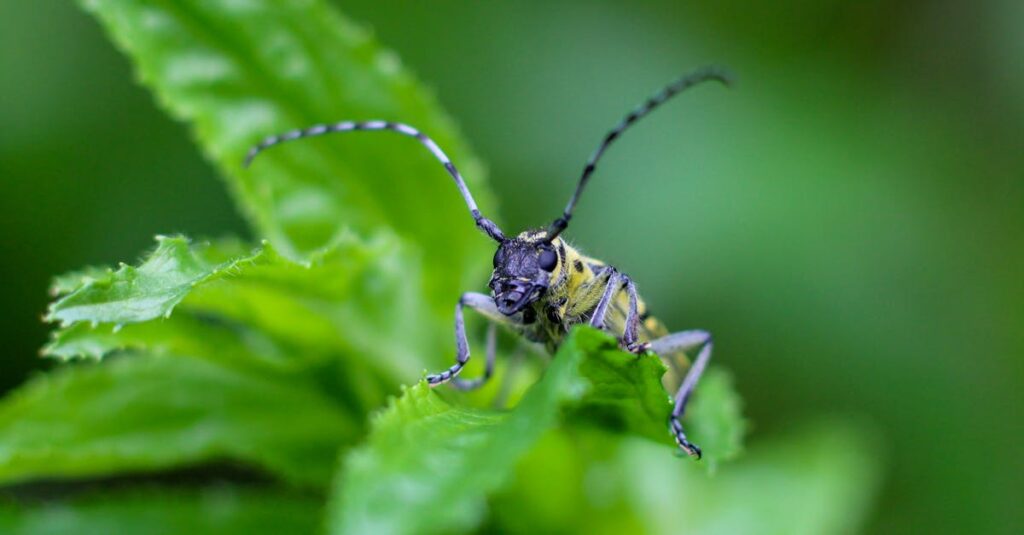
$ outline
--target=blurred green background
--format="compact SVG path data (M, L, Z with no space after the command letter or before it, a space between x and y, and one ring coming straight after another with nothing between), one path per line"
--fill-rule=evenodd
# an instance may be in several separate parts
M679 73L709 62L728 64L740 77L735 91L703 86L684 96L631 132L609 153L577 213L570 236L580 247L625 269L670 327L705 327L716 334L716 359L733 370L754 426L751 445L772 438L809 419L838 416L859 421L875 430L872 453L884 461L885 477L867 532L1015 533L1024 528L1021 445L1024 434L1024 236L1024 3L1015 0L883 2L796 1L768 4L728 1L683 7L674 2L558 2L507 4L452 1L411 4L362 0L337 3L352 18L365 22L427 83L489 164L505 228L536 226L557 215L595 142L632 106ZM49 329L40 322L49 276L82 266L134 260L156 233L184 232L195 236L245 233L221 183L188 138L185 126L171 122L133 81L128 63L105 38L96 22L64 0L0 4L0 211L3 294L0 328L6 348L0 367L0 390L5 391L49 364L36 357Z

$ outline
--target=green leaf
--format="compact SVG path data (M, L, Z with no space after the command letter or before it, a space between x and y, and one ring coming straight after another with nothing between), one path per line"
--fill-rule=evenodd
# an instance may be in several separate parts
M342 235L337 242L299 263L281 256L268 245L232 258L243 249L233 244L191 244L184 238L160 238L156 251L137 268L126 266L102 279L90 280L51 306L51 318L63 320L68 325L57 331L43 353L65 359L81 356L99 358L112 351L129 348L235 360L312 362L344 354L362 360L397 385L400 380L413 381L425 367L438 365L447 358L450 319L432 314L421 298L422 273L416 257L385 232L365 244L350 235Z
M315 533L320 524L320 501L314 497L277 490L261 489L242 489L221 486L194 490L142 488L129 491L111 492L68 500L21 506L0 504L0 532L9 535L108 535L114 533L130 533L134 535L218 535L266 533L271 534L292 534Z
M617 457L623 435L594 427L566 426L547 433L518 463L509 484L489 500L492 515L480 531L498 533L577 533L598 534L643 533L647 531L633 506L625 500L623 482ZM701 472L706 471L696 463L673 456L668 448L640 438L648 449L651 463L657 463L664 470L678 470L680 465Z
M322 485L329 479L339 446L354 441L361 431L360 415L350 415L338 409L333 402L318 393L312 382L278 373L261 375L190 358L142 356L112 360L101 365L71 366L32 380L0 403L0 484L33 479L91 477L127 472L142 472L228 460L264 469L301 485Z
M742 415L742 400L733 385L732 375L720 368L710 368L703 376L691 400L683 421L690 439L701 447L703 452L702 462L712 471L722 462L735 458L743 451L743 439L747 430L747 424Z
M652 354L636 355L620 350L617 342L609 333L587 330L575 338L579 351L587 356L580 363L580 374L586 378L590 387L586 396L573 406L572 420L588 419L606 429L645 436L657 442L674 444L666 424L673 408L671 397L662 385L662 375L668 370L659 358ZM713 471L719 462L734 458L740 453L746 426L741 410L741 400L733 387L731 376L721 368L711 368L705 373L693 395L683 422L689 436L703 451L702 465Z
M615 430L652 435L664 445L674 447L666 426L671 402L660 381L665 369L655 355L638 356L619 350L614 338L603 332L584 327L572 330L542 378L510 413L459 407L445 401L423 382L408 390L374 422L368 443L348 454L335 485L335 493L330 509L332 533L380 533L447 532L470 529L483 519L486 496L500 488L521 458L560 420L577 424L585 419ZM668 446L661 449L661 461L668 464L686 462L674 459ZM721 418L705 423L705 430L734 424ZM721 416L705 409L704 414Z
M376 419L368 443L347 455L339 473L329 511L329 525L331 533L444 533L468 529L482 521L486 494L500 487L518 460L546 430L555 426L562 402L582 396L586 386L576 371L581 355L571 337L541 379L525 396L515 410L509 413L457 407L444 401L423 382L409 389Z
M79 270L71 272L55 277L52 282L50 288L50 294L55 297L59 297L72 292L78 289L82 286L94 280L106 278L110 276L111 272L110 268L104 267L90 266Z
M82 0L83 7L98 17L119 47L133 59L139 77L173 117L192 123L199 143L224 176L259 236L267 238L290 257L308 254L335 240L341 231L350 226L364 234L388 226L423 248L432 304L448 309L462 288L467 269L480 280L489 260L487 241L477 232L458 193L442 166L417 141L388 133L368 133L309 140L276 148L259 158L248 172L240 167L246 150L265 136L315 124L345 120L379 119L411 123L432 137L457 163L486 214L495 206L482 179L482 169L432 97L408 74L395 55L377 44L366 31L347 20L323 1L280 2L269 0L230 1Z
M809 426L773 441L756 445L740 460L724 465L712 476L684 465L666 465L657 458L657 450L637 441L627 441L619 456L621 481L617 482L645 525L644 532L669 534L683 531L706 534L759 533L776 534L860 533L879 485L881 464L875 442L870 438L872 430L846 422L832 421Z
M285 385L296 372L311 376L307 389L326 389L346 410L347 419L359 423L403 380L413 380L427 364L448 357L438 350L443 329L424 306L417 290L421 278L417 263L394 238L384 233L367 245L348 235L302 263L284 258L268 245L232 259L245 249L234 244L190 244L183 238L162 238L156 252L137 269L125 266L105 279L88 282L53 306L57 315L72 307L78 320L56 332L45 352L65 359L84 355L99 358L119 349L172 358L198 357L252 373L260 372L271 382L280 374ZM139 301L160 309L161 317L139 323L109 324L108 311L122 302ZM91 422L68 421L67 426L91 426ZM234 424L235 414L228 413L221 416ZM54 406L67 401L51 395ZM134 386L117 386L127 392ZM211 385L195 385L199 388L215 388ZM135 319L149 318L148 312Z
M182 302L184 309L237 321L289 345L300 355L348 355L346 362L357 360L387 376L393 377L393 384L417 379L424 368L437 366L451 358L451 306L447 307L443 315L432 313L422 298L424 277L418 256L388 233L382 232L366 243L349 234L342 235L334 244L310 256L309 260L297 263L275 254L266 256L244 268L229 280L199 287Z
M204 255L205 246L193 249L186 238L157 236L158 246L139 267L124 265L115 272L107 272L98 278L96 272L80 279L76 289L52 304L46 321L58 321L67 326L79 322L124 324L140 322L170 315L173 309L195 285L224 276L243 263L252 261L253 257L244 257L221 263L210 262ZM76 276L59 278L55 286L58 290L67 290L76 285L68 281Z
M549 433L518 465L511 485L489 501L493 515L481 531L501 533L563 533L614 534L618 533L779 534L859 533L879 487L880 463L870 428L833 420L788 433L769 441L755 442L741 459L720 465L712 474L698 463L667 457L664 448L650 441L594 429L587 430L561 429Z
M66 360L82 357L100 359L113 352L130 350L158 354L185 355L221 361L255 364L260 363L277 368L295 368L296 357L275 340L260 331L242 325L219 321L185 310L178 310L169 318L122 326L107 324L93 326L87 323L79 323L54 331L51 341L43 350L44 355Z
M587 378L590 387L587 394L575 408L574 420L585 419L593 420L606 428L641 434L666 443L671 441L667 426L672 407L669 396L662 385L662 377L667 369L658 357L652 354L636 355L622 351L614 337L604 332L587 330L585 334L578 335L575 340L579 351L587 356L580 363L580 374Z

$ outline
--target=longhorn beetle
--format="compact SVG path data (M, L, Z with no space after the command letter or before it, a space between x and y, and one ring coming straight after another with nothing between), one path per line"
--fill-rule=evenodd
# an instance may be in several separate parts
M621 334L620 342L623 348L636 354L651 351L659 355L670 369L663 379L666 388L677 390L669 423L670 432L681 449L699 460L702 450L687 439L680 421L688 400L711 356L712 340L710 333L702 330L689 330L670 334L661 322L649 314L631 279L613 266L584 255L560 237L568 225L580 196L606 149L630 126L675 95L698 83L713 80L729 86L733 78L725 69L706 67L678 79L655 94L627 115L607 134L586 163L575 190L562 214L547 227L525 231L513 237L507 237L493 221L482 215L460 173L439 146L422 132L406 124L384 121L346 121L312 126L269 137L250 149L243 164L247 167L260 152L287 141L333 133L361 131L390 131L417 139L440 161L454 180L478 228L498 244L489 285L491 295L473 292L463 293L455 307L456 362L448 369L425 378L432 387L449 382L459 389L477 388L492 376L495 355L494 330L497 324L508 326L533 342L543 344L552 354L573 325L584 323ZM468 306L489 319L485 372L481 378L467 380L457 377L470 358L463 311ZM690 364L686 353L697 349L696 359Z

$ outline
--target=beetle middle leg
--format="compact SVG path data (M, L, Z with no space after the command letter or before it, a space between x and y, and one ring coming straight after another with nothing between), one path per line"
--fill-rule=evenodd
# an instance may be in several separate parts
M647 348L647 344L638 344L638 327L639 323L638 304L638 297L635 285L631 279L626 274L619 272L613 268L608 268L612 270L603 294L596 307L590 321L591 327L604 328L607 314L609 307L620 291L626 291L628 298L628 305L622 337L622 343L625 348L636 353L644 352Z
M493 299L489 296L474 292L465 292L460 298L455 308L456 363L443 372L428 375L426 379L430 386L434 386L448 382L455 378L462 370L470 358L470 352L466 333L463 309L467 306L475 310L492 322L488 335L487 356L487 366L483 377L478 379L465 381L457 380L453 382L453 386L462 389L472 389L480 386L492 375L495 350L495 343L494 322L517 322L516 317L510 318L503 315L498 311Z

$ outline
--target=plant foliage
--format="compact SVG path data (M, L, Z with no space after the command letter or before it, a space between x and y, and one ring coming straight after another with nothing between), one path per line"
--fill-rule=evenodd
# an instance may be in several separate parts
M451 360L451 307L458 295L483 281L489 253L443 169L413 142L385 134L314 140L270 151L245 172L240 165L245 149L265 135L330 120L387 119L412 123L430 134L458 160L482 205L493 207L480 167L437 104L392 54L322 1L216 0L84 0L83 7L98 18L168 114L192 125L197 143L221 173L261 243L164 236L137 265L87 269L56 278L47 319L56 327L44 354L66 362L55 372L37 377L0 402L0 482L9 503L0 508L0 531L7 533L251 533L256 532L407 533L464 531L489 526L503 531L572 530L600 533L625 524L668 533L678 527L665 519L714 526L707 513L678 520L680 503L702 503L693 510L726 511L749 502L765 503L750 523L789 533L787 527L847 529L858 517L847 508L825 511L811 519L794 519L787 498L831 490L835 478L850 473L866 481L848 500L855 502L871 485L871 466L842 444L819 447L816 435L792 447L779 446L781 494L754 480L774 454L764 453L723 467L716 478L691 461L675 459L666 423L671 403L659 380L665 369L656 356L621 353L613 337L590 329L576 329L542 374L511 409L484 408L480 398L430 389L417 378ZM704 465L717 466L739 453L745 426L729 374L713 368L697 392L687 423L708 454ZM819 471L809 475L797 460L808 447L815 450ZM678 504L652 493L644 479L660 479ZM611 500L580 493L592 486Z

